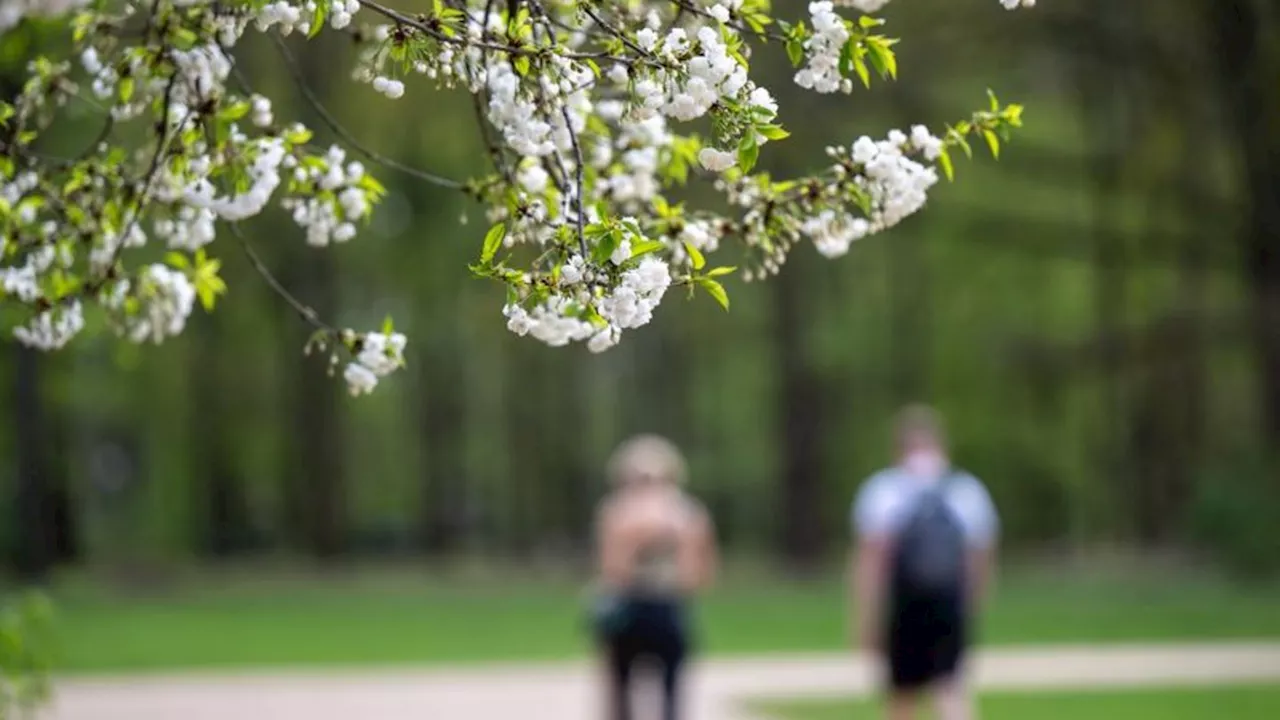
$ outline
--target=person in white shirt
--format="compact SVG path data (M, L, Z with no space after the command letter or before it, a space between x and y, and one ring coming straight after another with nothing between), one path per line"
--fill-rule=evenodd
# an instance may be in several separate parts
M941 720L966 720L974 714L963 679L963 662L971 637L972 620L990 585L999 521L987 489L976 477L953 467L948 457L941 419L933 409L915 405L900 412L896 432L898 463L867 478L858 492L851 512L855 546L852 558L852 617L857 642L887 669L888 713L891 720L911 720L921 695L932 693Z

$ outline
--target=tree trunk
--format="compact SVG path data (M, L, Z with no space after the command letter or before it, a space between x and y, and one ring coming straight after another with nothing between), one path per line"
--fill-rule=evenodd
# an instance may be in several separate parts
M418 380L421 400L419 404L421 436L425 451L420 534L421 549L430 554L447 554L458 550L462 538L464 463L464 404L462 394L465 390L459 359L450 342L448 347L437 346L421 360Z
M296 380L294 384L291 462L287 464L286 501L294 543L320 561L331 560L345 549L344 488L344 436L341 425L340 394L343 390L342 382L329 375L326 363L317 360L299 363L299 350L313 329L288 309L284 321L296 330L284 336L297 339L286 348L285 368L290 368ZM322 318L333 320L337 309L338 282L333 247L316 248L305 246L299 238L289 238L281 265L287 275L286 285ZM324 53L335 51L333 38L299 60L302 77L322 103L327 102L333 75ZM307 112L309 125L319 124L315 112Z
M1263 34L1275 25L1275 9L1268 4L1239 0L1205 0L1218 61L1219 80L1216 87L1221 88L1239 150L1245 182L1244 193L1248 204L1241 236L1245 274L1250 287L1254 342L1259 361L1264 446L1274 448L1280 445L1280 204L1274 195L1280 184L1280 109L1275 100L1275 78L1280 76L1280 54L1273 43L1267 43Z
M332 560L345 548L345 531L343 482L344 464L344 436L341 425L340 392L344 391L341 381L329 376L324 362L302 362L296 371L297 380L294 401L293 472L290 479L295 507L302 513L300 527L307 552L319 560ZM314 308L321 317L333 318L336 310L336 278L331 249L300 248L299 268L309 280L296 284L303 296L314 300ZM287 321L303 326L300 318L290 317ZM291 354L291 362L298 363L296 354Z
M232 390L226 384L226 375L222 372L224 347L220 343L220 318L215 316L199 318L190 344L194 395L191 421L193 470L196 480L196 545L199 553L216 558L225 558L246 549L249 534L248 507L233 461L234 442L228 422L234 413L226 395Z
M803 306L804 278L793 266L773 279L777 317L775 324L775 338L780 376L779 421L778 435L783 439L781 487L780 491L782 552L790 570L811 570L820 560L824 551L823 512L821 485L823 466L821 455L821 438L824 398L822 383L809 362L805 332L807 317ZM792 258L792 263L800 262L802 258Z
M1100 491L1109 496L1107 505L1118 507L1140 506L1144 492L1139 479L1135 478L1130 444L1136 439L1131 435L1124 377L1130 349L1123 329L1127 315L1128 260L1124 235L1117 231L1117 204L1115 198L1122 185L1123 149L1129 132L1123 97L1117 84L1125 79L1123 75L1105 76L1098 71L1091 59L1096 37L1081 38L1084 53L1078 73L1081 104L1092 136L1099 139L1100 146L1091 163L1095 211L1093 225L1096 326L1099 336L1116 338L1116 342L1101 344L1096 366L1100 385L1099 431L1101 487L1115 489ZM1118 22L1123 11L1108 0L1096 0L1086 7L1099 21Z
M26 582L43 582L47 577L53 561L47 528L47 483L50 470L46 448L46 424L40 395L41 359L37 351L15 345L16 369L14 380L14 400L17 456L16 460L17 480L14 502L14 567L19 577Z

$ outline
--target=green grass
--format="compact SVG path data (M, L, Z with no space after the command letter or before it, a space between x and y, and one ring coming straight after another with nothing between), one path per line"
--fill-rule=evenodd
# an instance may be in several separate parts
M1280 716L1280 685L1167 689L1137 691L1123 690L1093 691L1085 693L1008 693L984 695L980 700L981 716L984 720L1082 720L1206 720L1210 718L1230 718L1234 720L1271 720ZM766 715L777 720L852 720L880 718L882 714L876 705L868 701L826 702L801 701L786 703L766 703L759 706Z
M582 590L570 582L518 579L410 579L401 574L387 578L202 581L144 597L109 592L85 583L56 591L64 671L125 671L273 665L342 665L559 659L583 655L591 648L584 624ZM1212 583L1012 577L1003 579L997 601L984 622L982 641L992 644L1054 642L1280 637L1279 595L1274 590L1247 592ZM731 580L697 608L699 649L711 654L786 651L840 650L845 647L845 598L839 581L809 583Z

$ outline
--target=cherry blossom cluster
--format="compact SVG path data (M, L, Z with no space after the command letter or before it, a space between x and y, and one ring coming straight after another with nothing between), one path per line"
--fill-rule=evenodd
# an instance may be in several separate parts
M504 313L509 330L556 347L580 342L596 353L616 345L625 331L645 326L671 287L700 288L728 308L722 277L736 270L707 260L729 246L743 251L745 279L775 274L798 241L807 240L825 257L843 256L855 240L893 227L922 208L941 175L952 176L952 152L970 152L969 138L984 140L994 153L1020 121L1020 107L996 104L937 135L922 126L829 150L833 165L813 176L779 181L756 169L764 146L787 137L774 93L751 78L752 54L771 46L781 49L796 67L795 84L820 93L843 92L898 76L893 44L877 14L889 0L818 1L794 20L775 13L768 0L516 0L436 0L409 13L372 0L145 0L90 4L74 0L16 0L0 7L0 33L27 19L61 26L69 39L62 56L33 58L20 92L0 106L0 298L25 314L13 332L19 342L48 351L63 347L98 319L128 341L157 343L182 334L197 302L210 311L227 288L218 255L231 247L245 253L263 280L316 331L353 394L365 394L404 362L405 337L391 330L363 334L331 326L275 279L241 227L274 205L292 217L301 242L317 251L353 240L386 191L365 165L381 164L485 204L490 224L471 272L506 286ZM322 106L316 108L339 142L316 144L311 129L282 116L235 59L235 48L247 34L268 34L301 84L291 48L322 32L342 32L362 44L350 77L369 88L372 102L395 100L429 87L471 94L493 171L481 177L455 181L368 153ZM70 101L100 109L101 132L72 157L50 157L41 141ZM709 179L729 200L730 212L688 207L671 199L683 184ZM999 0L1005 8L1032 7L1034 0Z
M354 357L345 367L343 375L352 395L368 394L374 390L379 379L393 372L404 365L403 355L408 339L402 334L388 330L355 336L348 333L344 340L354 352Z

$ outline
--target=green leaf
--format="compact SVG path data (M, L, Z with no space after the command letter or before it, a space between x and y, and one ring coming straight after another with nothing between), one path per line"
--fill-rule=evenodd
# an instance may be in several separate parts
M793 38L787 41L786 46L786 52L793 66L798 67L803 63L804 57L804 50L803 43L799 40Z
M491 227L485 236L481 258L483 264L487 265L491 263L502 243L505 237L507 230L505 224L499 223Z
M999 159L1000 143L996 133L989 129L983 129L983 135L994 158Z
M166 262L171 266L178 269L186 269L189 265L188 259L180 253L176 252L168 252L165 257Z
M203 308L208 312L212 310L216 303L216 295L209 287L200 284L196 289L200 301Z
M528 55L519 55L513 61L513 66L519 76L524 77L529 73L530 67L530 61Z
M308 36L310 38L316 37L323 28L329 12L329 5L332 0L316 0L315 7Z
M380 198L386 194L386 188L380 182L370 175L366 174L358 181L358 185L376 198Z
M118 88L120 100L124 103L128 103L131 99L134 93L135 85L135 80L132 76L121 78L118 84Z
M939 156L939 163L942 168L945 175L949 181L954 181L954 170L951 158L948 150L944 145Z
M706 275L706 276L711 278L718 277L730 274L736 271L736 266L724 266L711 269Z
M194 286L202 305L207 312L211 312L214 308L217 296L226 292L226 286L224 282L218 275L221 260L213 259L207 259L202 249L196 254L195 261Z
M654 240L649 240L632 245L632 251L631 258L633 259L665 248L665 243Z
M770 140L780 140L789 137L790 133L778 125L772 124L757 127L755 130L765 137Z
M692 266L695 270L701 270L705 265L705 258L697 248L687 241L684 241L683 244L690 258Z
M382 333L385 335L390 335L394 333L394 326L392 318L389 314L384 318L382 326Z
M995 113L999 112L1000 106L996 94L989 87L987 90L987 94L989 98L991 112Z
M184 50L189 50L197 44L199 38L195 32L187 28L178 27L173 32L174 41L178 48Z
M748 173L755 165L757 161L759 153L759 147L755 139L754 134L749 133L741 142L738 149L738 163L743 173Z
M864 29L870 29L885 24L885 20L868 15L863 15L859 20L859 26Z
M233 122L242 118L249 112L250 106L248 102L240 101L227 106L220 110L217 115L218 119L227 122Z
M593 261L597 264L602 265L609 261L614 252L621 243L622 238L622 234L615 229L604 234L600 239L594 249L592 256Z
M876 38L868 38L867 48L872 64L882 78L896 78L897 65L893 52Z
M299 125L291 129L284 134L284 139L288 142L294 145L304 145L311 139L313 135L312 131L304 126Z
M1022 118L1023 106L1019 104L1009 104L1001 114L1009 124L1014 127L1022 127Z
M853 69L860 79L865 87L869 89L871 85L870 72L863 58L864 52L860 47L858 52L854 54L852 59Z
M727 293L723 286L717 281L708 277L702 277L697 279L698 284L704 288L721 306L724 310L728 311L730 303Z

